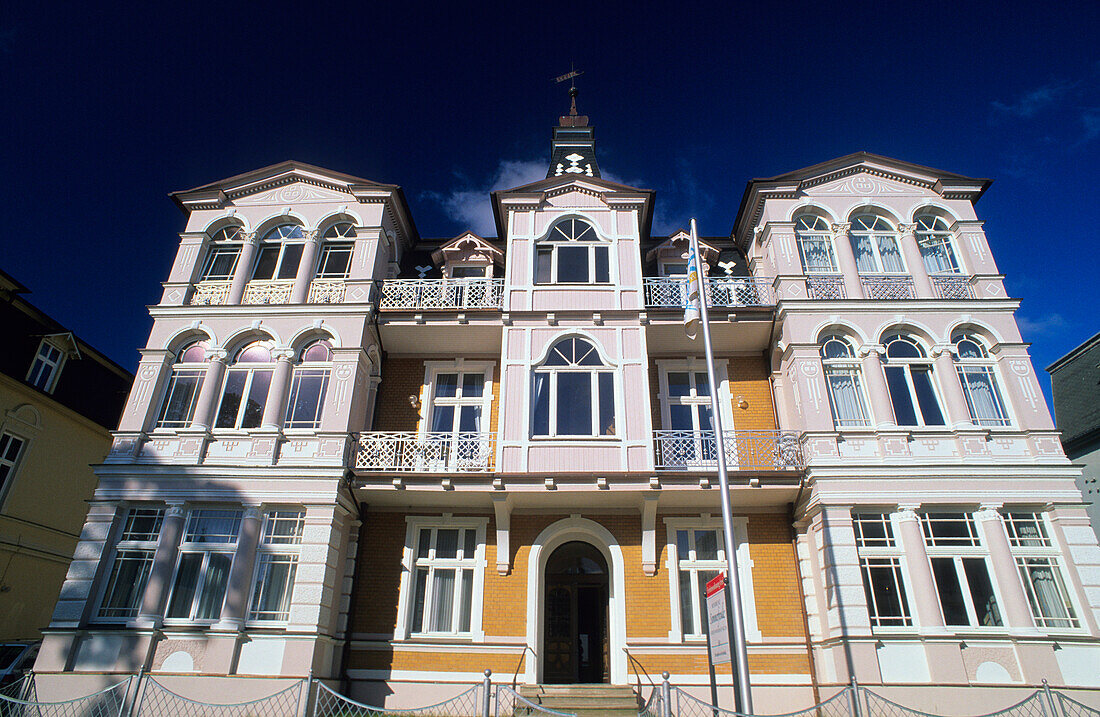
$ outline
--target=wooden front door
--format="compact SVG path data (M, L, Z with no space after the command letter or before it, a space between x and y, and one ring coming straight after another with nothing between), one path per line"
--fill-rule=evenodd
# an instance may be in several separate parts
M558 547L548 560L546 574L544 654L544 680L549 683L600 683L609 681L609 644L608 625L609 587L607 566L602 554L592 545L582 542L571 542Z

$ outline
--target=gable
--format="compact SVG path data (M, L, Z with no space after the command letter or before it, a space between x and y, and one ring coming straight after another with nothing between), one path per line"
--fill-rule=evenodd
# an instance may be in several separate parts
M906 197L925 196L936 193L930 183L914 181L904 182L895 177L877 176L864 168L850 175L834 179L814 186L804 186L803 193L808 196L819 197L862 197L887 196Z
M235 206L252 206L321 203L337 201L347 201L354 198L350 193L339 191L318 185L298 180L273 188L253 187L243 190L238 194L229 192L228 197Z

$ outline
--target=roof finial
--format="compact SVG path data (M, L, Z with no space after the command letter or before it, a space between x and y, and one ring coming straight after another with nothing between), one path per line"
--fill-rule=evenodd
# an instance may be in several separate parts
M569 112L570 116L577 116L576 98L579 92L575 86L571 86L569 93L571 100L571 106Z
M585 73L582 71L576 71L571 61L571 68L570 72L552 79L553 82L560 83L570 79L570 84L569 95L571 99L571 104L568 116L561 117L560 126L587 126L587 117L579 116L576 105L576 99L579 92L575 84L575 78Z

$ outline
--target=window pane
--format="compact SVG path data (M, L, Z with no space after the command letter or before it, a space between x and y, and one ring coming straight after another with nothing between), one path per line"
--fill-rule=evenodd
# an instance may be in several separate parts
M210 553L202 591L195 617L197 619L219 619L225 594L231 562L231 555L224 553Z
M943 615L946 625L957 626L970 624L961 588L955 566L954 558L931 558L931 564L941 605Z
M866 414L859 382L859 376L855 371L844 369L826 368L826 374L834 419L837 426L858 426L867 424Z
M851 235L850 239L858 270L861 273L873 273L878 271L878 270L871 244L870 237L863 235Z
M298 510L280 510L269 512L265 517L263 544L300 544L304 525L304 511Z
M543 373L535 373L533 384L533 405L532 428L533 435L549 435L549 393L550 375Z
M352 252L352 246L348 244L333 244L325 246L319 265L318 276L325 278L347 278Z
M930 368L915 366L911 368L914 388L925 425L944 425L944 419L940 410L932 385Z
M900 567L896 559L866 559L864 563L864 577L869 609L875 625L903 625L909 623L903 585L900 574Z
M452 432L454 425L454 416L455 406L434 406L432 414L432 420L430 428L431 432Z
M691 588L691 572L682 570L679 574L679 592L681 612L682 629L684 634L699 634L693 619ZM680 557L684 557L687 553L683 553Z
M445 373L441 374L437 374L436 379L435 396L438 398L448 398L455 397L457 393L458 377L458 373Z
M215 426L219 428L231 428L235 426L247 379L247 371L236 371L230 370L226 377L224 391Z
M320 426L321 411L327 387L328 371L324 369L299 369L295 370L292 383L290 402L288 406L286 421L288 427L316 427Z
M552 282L551 273L553 249L549 247L541 247L537 250L536 261L536 273L535 282L538 284L547 284Z
M704 372L695 372L693 373L695 385L696 396L701 398L710 396L709 381L707 374Z
M423 631L423 615L425 606L426 588L428 576L428 568L418 568L416 574L414 592L414 600L411 632L418 633Z
M203 509L192 511L188 521L184 542L199 543L213 543L224 544L235 543L238 535L243 512L239 510Z
M456 529L437 529L435 558L440 559L452 559L457 558L458 544L458 535L459 531Z
M278 260L280 247L278 245L262 247L252 278L258 280L267 280L273 278L275 270Z
M459 621L458 632L469 632L471 625L471 614L473 591L473 570L462 570L461 575L462 584L461 591L461 599L459 607Z
M430 553L431 529L421 529L419 537L417 557L420 558L428 558Z
M462 406L460 410L458 431L473 433L479 432L481 428L480 423L482 408L481 406Z
M204 280L227 280L232 278L240 252L239 248L220 248L212 251L202 278Z
M476 373L463 374L462 389L462 396L465 398L482 397L484 390L484 375Z
M557 378L557 397L556 434L561 435L592 435L593 430L592 415L592 375L588 373L558 373Z
M668 372L667 378L670 397L684 397L690 395L689 373L684 372Z
M589 274L589 248L585 246L558 246L557 251L557 281L561 283L586 283L590 281Z
M303 251L304 245L300 244L290 244L285 246L283 253L282 261L279 266L278 279L294 279L296 275Z
M702 634L709 631L709 625L706 617L707 613L706 606L706 587L707 583L718 575L718 571L714 570L699 570L695 573L697 580L697 591L698 602L696 608L696 614L698 619L699 633Z
M432 592L432 611L429 629L434 632L450 632L452 628L452 622L455 587L455 569L436 569L434 573Z
M677 551L679 560L688 560L690 548L689 539L689 535L687 530L676 530Z
M258 620L288 620L291 595L296 569L297 557L290 555L260 554L260 566L257 573L257 583L254 589L251 613L250 618Z
M144 541L153 542L158 539L164 513L163 509L130 509L120 540L125 541Z
M979 626L1000 626L1002 623L996 599L991 583L985 558L962 558L963 566Z
M718 560L718 550L717 531L713 530L696 530L694 535L695 539L696 557L697 560Z
M165 617L172 618L189 618L197 587L204 554L200 553L186 553L181 555L178 566L171 600Z
M904 272L904 268L899 249L895 238L890 236L879 236L878 239L883 271L893 273L900 273Z
M913 426L918 425L915 410L905 377L905 368L896 366L886 366L884 370L896 421L899 426Z
M960 367L959 376L966 398L971 418L979 425L1007 425L1006 415L1000 395L990 369L986 367Z
M609 283L609 247L605 246L596 246L593 250L595 254L594 270L595 269L594 281L598 283Z
M470 559L476 556L476 531L473 529L466 529L464 532L464 538L463 557L466 559Z
M260 426L273 372L269 370L258 370L252 372L252 379L241 423L241 428L255 428Z
M187 427L191 422L196 402L203 379L203 373L199 371L188 371L178 370L173 372L168 385L161 417L157 424L162 427Z
M694 430L692 418L694 412L691 406L679 404L674 404L669 406L670 418L670 424L669 428L672 430Z
M597 373L598 383L599 405L600 414L598 429L598 435L615 435L615 405L613 383L613 375L609 373Z
M99 615L103 617L136 617L152 563L153 551L139 550L119 550L117 554L105 592Z

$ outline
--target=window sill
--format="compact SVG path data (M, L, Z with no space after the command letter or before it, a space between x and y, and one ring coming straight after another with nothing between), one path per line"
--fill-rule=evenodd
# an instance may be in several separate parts
M532 436L528 439L533 442L543 443L552 442L559 442L573 444L582 441L593 441L603 443L622 441L622 437L615 435L613 436Z
M477 641L473 633L413 633L400 642L412 644L441 644L457 642L468 643L473 643Z

